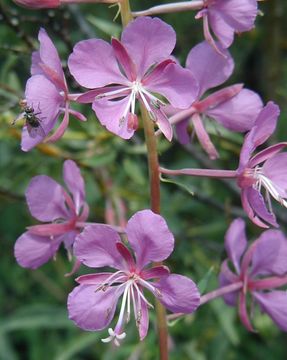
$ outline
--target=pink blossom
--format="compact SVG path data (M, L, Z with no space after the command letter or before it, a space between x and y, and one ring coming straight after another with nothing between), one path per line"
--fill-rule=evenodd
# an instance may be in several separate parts
M50 177L42 175L34 177L31 181L26 191L26 199L31 215L38 220L47 223L28 227L28 231L21 235L17 240L15 246L15 256L17 261L22 267L35 269L44 264L55 255L61 243L63 242L70 255L72 252L73 244L76 236L79 232L80 226L78 224L87 220L89 209L85 199L85 191L84 182L79 169L75 163L71 160L64 161L63 174L64 180L68 189L68 192L59 184Z
M78 101L87 102L93 102L93 108L100 122L110 131L125 139L131 138L138 127L138 119L136 113L136 103L138 99L146 109L151 119L156 123L168 140L172 139L172 128L166 116L162 110L165 104L163 97L169 101L172 106L183 109L191 105L197 95L198 89L196 82L191 73L187 70L182 68L172 60L170 55L175 46L176 35L172 27L157 18L142 17L131 22L124 30L120 41L113 38L111 44L99 39L84 40L78 43L70 57L68 63L70 71L79 84L92 90L81 97Z
M126 233L129 244L123 242L117 232L105 225L93 225L85 227L84 231L77 237L74 248L76 257L86 266L96 268L108 267L116 269L116 272L103 272L81 276L76 280L80 285L71 292L68 298L68 305L69 317L80 327L85 330L92 331L102 330L110 324L114 316L117 304L122 295L122 300L119 317L114 329L108 328L109 336L101 341L106 342L114 341L116 345L127 335L124 331L124 325L134 316L141 341L147 335L149 322L148 309L153 307L144 294L144 289L149 290L165 307L173 312L191 313L199 306L199 291L193 281L181 275L171 274L166 266L149 266L153 262L160 262L166 259L174 249L174 238L163 218L149 210L144 210L136 213L128 222L126 229Z
M230 293L223 296L227 305L235 307L238 302L239 308L239 314L242 322L249 331L254 331L248 315L246 297L249 292L252 298L251 306L255 301L259 305L262 311L268 314L271 318L281 330L287 331L287 295L286 291L278 290L273 289L287 285L287 240L281 231L275 230L268 230L262 233L260 237L247 249L247 241L245 231L245 222L241 219L236 219L231 224L226 234L225 241L225 248L229 258L222 263L219 279L222 287L232 284L242 283L241 289ZM230 270L228 260L230 261L234 270Z
M176 124L176 128L179 141L183 144L190 142L190 136L188 132L189 123L191 123L195 133L203 148L208 154L210 158L214 159L218 157L218 153L207 132L204 126L204 121L208 119L213 119L220 124L231 131L246 132L252 128L259 113L263 106L261 99L257 94L250 90L242 88L242 84L238 84L223 88L202 99L203 94L210 89L222 84L231 76L234 68L234 62L229 52L218 45L225 57L213 51L206 41L195 46L189 53L186 62L186 68L190 70L199 85L199 93L196 100L188 110L180 110L169 107L166 112L171 115L170 120L171 124Z
M234 37L234 33L239 33L251 30L254 26L254 24L257 14L257 0L204 0L203 9L199 11L195 18L203 18L203 27L205 39L216 51L221 52L212 36L210 32L210 28L218 40L224 48L228 48L232 44Z
M33 53L32 57L31 76L27 81L25 93L25 101L33 110L40 122L39 131L32 134L28 131L27 124L23 127L21 147L23 151L28 151L38 144L41 143L48 134L55 126L60 114L64 113L64 118L55 133L46 140L49 141L56 141L63 135L69 123L69 114L72 114L82 121L87 120L84 116L78 112L70 109L69 104L71 100L74 100L78 97L69 94L64 74L58 53L54 45L44 29L41 29L39 32L40 50Z

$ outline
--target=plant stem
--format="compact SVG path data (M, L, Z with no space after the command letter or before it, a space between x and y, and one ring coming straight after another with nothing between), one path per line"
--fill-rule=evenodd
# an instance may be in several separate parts
M223 178L236 178L237 176L237 171L231 170L227 170L207 169L187 169L173 170L167 169L160 167L159 170L162 173L170 175L185 175L201 177Z
M143 122L146 143L147 149L148 163L150 184L150 192L151 210L159 215L160 212L160 178L158 157L157 148L157 143L154 130L154 125L147 112L144 106L141 106L141 111ZM166 313L165 309L161 303L156 299L156 306L157 322L159 338L160 354L160 360L168 360L168 335L166 317ZM157 263L154 265L160 265L163 263Z
M192 1L179 2L175 3L167 4L155 6L146 10L141 11L132 13L135 16L149 16L158 14L169 13L173 13L186 11L195 10L199 10L203 8L204 4L203 0L194 0Z
M121 19L123 27L126 27L128 24L133 18L130 8L129 0L122 0L119 2L121 14Z

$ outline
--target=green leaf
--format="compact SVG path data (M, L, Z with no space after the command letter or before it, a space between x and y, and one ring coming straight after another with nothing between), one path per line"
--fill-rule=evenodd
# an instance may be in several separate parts
M117 24L108 20L102 18L96 17L92 15L88 15L90 16L87 16L87 20L98 29L110 36L117 37L119 37L121 31L121 27Z
M212 266L207 272L204 276L198 283L198 287L201 294L203 294L204 293L206 289L211 276L213 274L214 270L214 266Z
M187 192L191 195L193 196L194 194L194 192L186 185L177 181L161 177L163 176L161 175L160 174L160 179L162 182L169 183L176 185L181 188Z

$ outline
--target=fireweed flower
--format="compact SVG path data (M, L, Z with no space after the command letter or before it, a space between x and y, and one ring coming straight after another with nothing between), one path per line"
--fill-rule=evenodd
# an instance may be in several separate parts
M64 74L58 53L54 45L44 29L40 29L38 38L40 43L39 51L33 52L32 57L31 76L27 82L25 92L25 101L29 107L33 108L39 119L41 127L44 133L38 132L35 137L30 136L26 126L23 126L21 147L23 151L28 151L38 144L41 143L48 134L55 126L60 114L64 113L64 118L55 133L46 140L51 141L56 141L64 134L69 122L69 114L72 114L80 120L85 122L86 118L82 114L69 108L69 104L71 100L76 100L77 96L69 94Z
M138 127L138 119L136 113L136 105L137 99L145 107L152 121L156 123L168 140L172 139L172 128L162 109L165 104L163 97L167 99L172 106L183 109L191 105L197 94L198 88L195 80L190 72L174 62L170 55L175 46L176 40L176 35L172 27L157 18L142 17L131 22L124 30L120 42L113 37L111 44L99 39L84 40L76 44L68 62L70 71L79 84L92 90L81 97L78 101L87 102L93 102L92 106L100 122L110 131L125 139L131 138Z
M217 46L210 31L210 28L218 40L224 48L228 48L232 43L234 39L234 33L239 33L251 30L254 26L254 24L257 14L257 0L203 0L203 9L198 12L195 19L203 18L203 24L204 36L206 40L216 51L221 52L221 51Z
M50 177L42 175L34 177L31 181L26 191L26 198L29 209L33 217L40 221L47 223L45 224L32 226L23 234L17 240L15 246L15 256L17 261L22 267L35 269L45 263L55 255L61 243L64 244L69 254L71 255L74 241L81 227L79 224L85 222L88 216L89 209L85 199L85 191L84 182L79 169L75 163L71 160L64 161L63 176L68 192L60 185Z
M193 127L195 133L204 150L208 153L209 157L213 159L217 158L219 155L206 130L203 123L205 119L213 119L224 127L232 131L245 132L252 128L259 113L263 106L261 99L255 92L247 89L242 89L242 85L238 84L227 87L217 91L201 100L204 93L210 89L222 84L231 76L234 68L234 62L229 52L218 45L224 55L224 57L216 52L209 46L207 42L202 42L193 48L188 55L186 63L186 67L190 70L197 81L199 85L199 93L196 100L188 110L180 110L168 107L166 112L173 116L169 119L172 124L176 124L176 130L180 143L185 144L190 141L190 135L188 130L190 122Z
M229 258L223 262L219 278L220 284L222 287L232 284L241 283L242 287L237 291L232 292L225 295L223 297L227 305L235 307L238 302L239 308L239 314L242 322L249 331L253 331L248 314L246 298L248 294L251 296L251 309L254 302L258 303L263 313L264 312L269 315L278 327L283 331L287 331L287 292L273 289L287 285L287 240L281 231L277 230L268 230L262 233L260 237L247 249L247 241L245 231L245 224L243 220L238 218L232 222L226 234L225 241L225 248ZM228 262L232 264L233 271L230 268Z
M243 208L254 223L262 227L268 227L266 223L274 226L278 226L275 216L272 210L271 201L271 196L282 205L287 208L287 153L279 153L287 144L286 142L276 144L261 151L254 156L252 154L256 148L265 142L275 130L280 111L278 106L272 102L269 102L260 113L251 131L246 135L240 156L239 167L237 171L237 182L241 189L241 196ZM264 188L267 207L261 193Z
M101 330L107 327L113 319L118 301L122 297L119 317L114 329L108 328L109 336L101 341L106 342L114 341L116 345L125 337L124 326L130 319L132 308L141 341L146 336L149 324L148 309L153 307L147 299L144 293L144 289L149 290L165 307L173 312L191 313L199 306L199 291L193 281L181 275L171 274L166 266L150 266L151 262L159 262L164 260L172 253L174 246L174 238L163 218L149 210L144 210L136 213L127 223L126 233L129 244L123 243L117 232L104 225L93 225L85 227L84 231L77 237L74 248L76 257L84 264L90 267L99 268L108 266L114 268L117 272L103 272L81 276L76 280L80 285L71 292L68 298L68 305L69 317L80 327L85 330L94 331Z

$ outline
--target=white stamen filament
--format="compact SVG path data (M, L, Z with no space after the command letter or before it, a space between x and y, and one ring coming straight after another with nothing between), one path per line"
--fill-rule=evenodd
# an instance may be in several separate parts
M99 94L94 98L97 99L101 99L107 97L109 97L115 95L119 95L124 92L127 91L131 90L130 89L129 87L124 87L122 88L121 88L117 90L112 91Z

